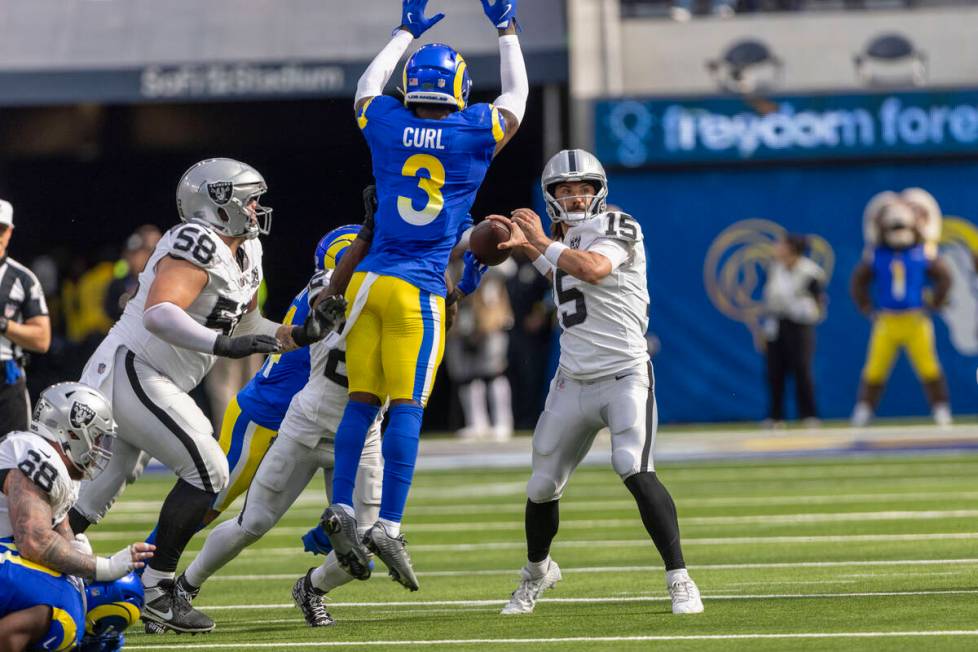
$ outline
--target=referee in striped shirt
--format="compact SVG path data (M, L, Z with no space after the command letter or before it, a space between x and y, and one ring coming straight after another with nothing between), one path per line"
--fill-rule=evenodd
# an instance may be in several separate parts
M8 256L8 248L13 230L13 208L9 202L0 199L0 441L12 430L27 430L30 418L30 400L27 392L24 368L24 351L43 353L47 351L51 340L50 322L42 288L36 276L26 267Z

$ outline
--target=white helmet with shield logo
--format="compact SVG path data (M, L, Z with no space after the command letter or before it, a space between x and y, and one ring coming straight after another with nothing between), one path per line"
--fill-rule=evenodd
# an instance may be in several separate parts
M254 220L248 205L253 200L257 201L267 190L267 185L261 174L250 165L228 158L214 158L200 161L185 172L178 184L176 196L178 212L183 221L202 223L220 234L232 237L254 238L261 234L266 235L270 232L272 208L257 205L254 212Z
M577 223L605 212L608 189L606 173L600 161L591 153L581 149L572 149L559 152L549 160L544 169L541 180L541 184L547 212L553 222ZM595 186L595 195L588 197L589 201L585 212L567 212L557 199L555 193L556 186L563 182L586 182ZM573 199L573 197L566 197L562 199Z
M111 405L101 392L84 384L75 382L64 382L50 386L42 392L34 409L30 430L41 437L58 444L73 466L88 479L96 477L104 468L111 456L110 437L115 435L116 425L113 418Z

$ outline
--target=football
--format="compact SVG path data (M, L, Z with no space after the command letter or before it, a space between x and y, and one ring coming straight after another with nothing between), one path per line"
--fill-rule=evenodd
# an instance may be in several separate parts
M493 266L500 264L510 256L510 250L499 250L497 245L510 239L509 229L497 222L489 220L485 220L474 227L470 235L469 248L480 262L486 265Z

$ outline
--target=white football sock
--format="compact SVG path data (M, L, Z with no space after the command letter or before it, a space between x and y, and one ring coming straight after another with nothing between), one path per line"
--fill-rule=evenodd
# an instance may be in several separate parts
M151 588L157 586L161 580L173 580L175 576L175 572L166 572L158 571L147 566L142 576L142 583L145 588Z
M333 589L353 581L353 577L339 566L335 553L331 551L327 556L325 562L313 571L310 577L313 586L323 591L328 592Z
M544 560L537 562L527 561L526 568L532 578L537 579L543 577L548 570L551 562L551 557L548 555Z
M934 404L933 411L933 418L936 424L943 427L950 426L953 422L949 406L947 403Z
M382 518L381 518L377 521L383 525L384 525L388 535L393 538L398 536L400 532L400 522L396 522Z
M667 586L671 586L675 581L688 580L689 578L688 572L686 568L673 569L675 570L666 571L666 582Z
M201 551L185 571L185 575L188 582L195 587L200 587L214 574L239 555L242 550L256 541L258 537L249 534L237 523L237 519L231 519L217 525L208 536Z

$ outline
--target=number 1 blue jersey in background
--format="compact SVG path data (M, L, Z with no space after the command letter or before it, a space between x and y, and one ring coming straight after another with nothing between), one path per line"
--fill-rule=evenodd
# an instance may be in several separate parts
M356 270L398 277L426 291L442 296L446 294L444 275L449 258L490 164L496 145L504 138L504 123L497 110L489 104L476 104L440 120L419 118L396 99L388 96L378 96L369 100L356 116L370 148L378 202L373 240L369 252Z
M874 250L872 263L875 306L884 310L901 311L918 309L923 306L923 292L928 282L927 271L929 262L923 245L919 245L903 250L895 250L880 246Z

